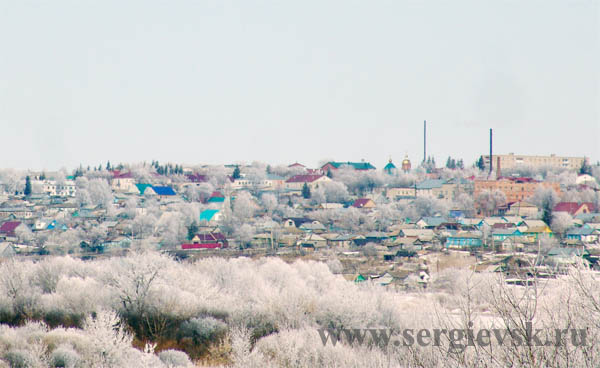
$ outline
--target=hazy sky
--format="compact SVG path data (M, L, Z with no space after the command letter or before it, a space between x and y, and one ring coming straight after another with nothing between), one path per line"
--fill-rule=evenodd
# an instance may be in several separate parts
M488 129L494 128L496 153L584 155L600 160L600 2L595 0L441 1L155 1L26 1L0 0L0 119L2 127L0 167L51 169L91 164L142 161L181 162L190 164L265 161L273 164L299 162L315 166L322 158L342 161L366 159L381 168L390 156L399 162L407 152L413 162L422 160L422 120L428 120L428 151L442 164L450 154L469 163L488 150Z

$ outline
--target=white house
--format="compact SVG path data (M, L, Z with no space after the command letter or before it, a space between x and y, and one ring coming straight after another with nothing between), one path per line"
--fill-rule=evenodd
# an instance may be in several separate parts
M305 183L311 190L315 189L321 184L327 182L331 182L330 178L324 175L317 175L310 174L306 175L297 175L290 178L285 182L285 189L292 190L296 190L301 191Z
M137 189L135 186L136 182L134 177L130 172L126 173L119 173L115 172L113 178L111 182L111 186L112 190L118 192L122 192L133 193L137 191Z

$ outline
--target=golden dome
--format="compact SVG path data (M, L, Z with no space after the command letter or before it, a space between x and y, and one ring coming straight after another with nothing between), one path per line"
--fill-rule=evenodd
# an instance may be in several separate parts
M402 170L406 172L410 170L411 168L411 164L410 159L409 161L407 154L402 162Z

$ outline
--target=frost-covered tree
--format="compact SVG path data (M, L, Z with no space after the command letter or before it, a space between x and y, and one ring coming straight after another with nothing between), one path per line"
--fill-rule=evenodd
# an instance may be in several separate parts
M157 218L151 213L142 214L137 216L132 222L132 233L134 233L136 237L142 239L149 236L152 236L154 232L156 223L157 223Z
M316 204L321 204L326 202L326 197L324 189L321 187L319 187L310 193L311 203Z
M233 205L233 214L236 218L244 221L248 219L253 217L258 207L250 193L246 191L241 191L236 195Z
M250 243L251 242L256 231L252 225L245 223L237 228L235 232L235 236L238 241L242 247L247 247Z
M24 185L22 179L24 174L22 172L12 169L0 169L0 182L4 187L7 193L12 194L19 191L23 190Z
M100 205L106 207L108 204L113 203L114 198L110 187L106 179L96 178L88 180L86 177L77 177L76 182L77 190L76 197L80 205Z
M498 190L491 191L487 190L482 190L475 198L475 202L477 206L482 213L487 216L493 215L497 211L499 207L506 204L506 196L502 191Z
M366 193L370 193L376 188L380 187L388 180L384 174L378 171L373 170L365 171L355 170L351 167L343 165L334 173L333 178L337 181L342 183L347 187L349 191L353 192L355 195L362 196Z
M464 211L465 216L468 217L473 216L475 212L475 203L472 197L465 193L461 193L454 198L453 204L453 208L459 209Z
M272 213L276 208L278 204L278 202L277 197L273 194L269 193L266 193L261 196L261 201L262 205L268 213Z
M197 201L195 202L203 201L209 197L214 191L214 186L210 183L200 183L197 185L187 185L184 191L185 197L190 201Z
M333 203L331 202L338 203L347 201L349 197L349 193L347 187L343 183L335 181L327 182L321 184L319 188L323 190L327 202Z
M102 245L107 239L108 235L108 228L105 224L101 224L93 227L86 232L88 242L92 248L96 249Z
M538 186L533 196L529 198L529 202L530 201L542 210L542 219L546 224L550 225L552 221L553 216L552 212L554 207L558 201L558 196L552 188L548 187Z
M29 226L24 223L21 223L14 231L16 236L19 241L25 244L27 244L31 243L34 239L34 235Z
M385 231L390 226L400 220L401 216L401 212L397 209L395 205L389 204L380 204L377 208L375 214L375 219L377 223L378 229L380 231Z
M138 205L136 199L131 197L125 201L123 208L123 212L127 217L127 218L131 219L135 218L136 214L136 209Z
M565 212L555 212L552 219L551 223L551 227L554 233L564 235L565 231L573 226L573 218L569 213Z
M403 209L403 216L407 218L413 219L417 219L422 217L438 215L446 215L448 211L448 203L442 200L434 198L428 197L418 197Z

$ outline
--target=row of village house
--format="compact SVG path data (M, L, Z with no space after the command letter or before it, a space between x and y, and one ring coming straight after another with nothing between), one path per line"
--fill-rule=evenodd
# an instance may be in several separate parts
M273 246L274 240L280 245L303 245L307 247L318 248L329 246L339 246L346 247L363 245L370 242L378 244L383 243L394 246L417 246L441 244L451 248L464 248L488 246L493 242L507 244L512 246L534 244L543 236L554 237L550 229L543 221L508 215L500 217L472 218L458 217L428 217L392 226L388 232L373 232L365 234L354 234L342 229L327 227L315 220L304 218L284 219L280 225L285 231L274 239L270 228L256 235L253 243L258 246ZM129 230L118 226L122 219L116 218L107 218L102 208L79 208L70 202L50 204L42 210L40 205L29 207L28 212L6 208L4 221L0 227L0 237L11 240L15 235L15 229L21 225L27 225L32 231L65 231L74 218L84 225L103 223L117 230L116 235L123 235ZM584 244L597 243L600 226L600 217L591 203L560 203L553 209L557 212L564 211L575 217L575 226L564 234L565 242ZM224 196L217 192L207 200L216 206L201 213L199 223L205 225L206 230L218 229L220 208L226 203ZM353 202L353 206L369 211L376 211L376 203L369 199L359 199ZM61 221L68 213L70 221ZM192 248L201 246L188 246Z
M524 178L499 178L499 180L489 181L462 179L443 180L439 179L429 179L407 188L384 188L372 194L370 198L358 198L348 205L367 211L377 211L375 196L379 194L389 200L422 196L453 199L458 193L475 193L479 190L492 189L489 183L495 182L496 188L508 192L526 193L511 198L517 200L506 208L506 216L517 216L522 219L535 218L540 209L522 200L530 196L538 185L549 185L559 192L561 187ZM102 209L78 208L69 198L75 196L76 190L73 180L68 179L59 183L47 179L40 182L47 194L32 196L26 201L13 198L0 204L0 218L4 219L0 232L0 236L9 237L16 224L26 223L34 231L51 230L64 230L64 225L52 217L66 211L89 221L102 219ZM438 224L433 235L426 231L413 239L423 244L442 241L447 247L464 247L489 245L479 226L468 226L487 224L485 220L464 218L459 208L451 212L451 219L435 219L447 225ZM406 232L377 236L366 234L349 234L343 229L322 229L320 225L311 220L312 226L298 228L306 233L283 237L283 244L293 245L302 244L317 247L324 245L359 245L366 242L378 243L382 242L391 243L401 240L410 245L411 238ZM131 173L114 171L110 184L115 193L125 196L157 196L159 200L168 201L182 200L180 193L189 185L199 185L209 180L203 174L188 174L185 181L166 185L154 185L137 182ZM230 180L228 190L239 190L250 187L259 187L263 190L282 190L281 194L299 195L305 184L312 189L331 179L321 171L284 178L269 174L259 183L243 179ZM554 211L565 211L574 216L587 215L587 220L567 232L566 240L596 243L598 229L592 216L596 210L591 203L562 203ZM502 242L509 240L515 244L526 244L539 238L538 233L548 233L548 226L537 224L535 232L531 226L516 222L512 226L491 224L493 231L491 239ZM201 213L199 221L213 227L218 226L220 206L226 203L226 196L216 191L204 201L215 206ZM423 226L418 224L426 219L422 219L413 224L401 224L408 230L432 230L431 225ZM273 243L269 232L255 236L255 244ZM355 162L357 170L371 170L373 165ZM339 208L345 205L337 203L323 203L319 208ZM332 164L327 167L328 171L335 170L337 166ZM338 163L337 168L352 163ZM118 218L109 220L118 224ZM63 201L56 197L68 198Z

